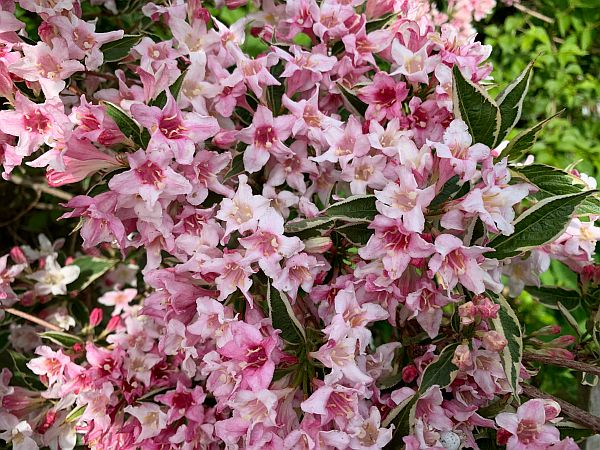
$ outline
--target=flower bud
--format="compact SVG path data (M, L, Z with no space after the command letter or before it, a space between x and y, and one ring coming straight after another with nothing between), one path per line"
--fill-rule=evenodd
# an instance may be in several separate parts
M304 251L308 253L316 253L320 254L324 253L330 249L333 244L331 238L327 237L316 237L308 239L304 242L305 247Z
M121 320L119 316L113 316L109 321L106 327L105 332L110 333L114 331L120 326L121 322Z
M418 375L418 370L413 364L409 364L411 365L405 366L402 370L402 379L406 384L410 383L415 380L415 379Z
M17 264L27 264L27 259L23 251L20 247L16 246L10 250L10 255L12 260Z
M89 319L89 323L91 327L95 327L99 324L101 323L103 316L103 310L99 308L95 308L91 311Z
M473 303L473 302L469 301L459 306L458 311L459 315L461 319L461 324L468 325L474 322L477 314L477 309Z

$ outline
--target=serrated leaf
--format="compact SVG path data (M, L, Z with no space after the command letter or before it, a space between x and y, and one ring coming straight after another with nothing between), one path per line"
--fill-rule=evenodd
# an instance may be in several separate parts
M365 117L364 116L368 107L368 105L358 98L358 96L351 90L347 88L340 83L338 83L338 87L343 96L349 105L352 113Z
M493 149L499 142L499 136L501 125L501 115L499 106L495 102L482 87L465 78L456 64L453 69L453 95L454 113L455 117L462 119L467 125L470 133L476 143L482 143Z
M104 62L116 62L128 56L131 50L141 39L142 35L125 35L124 37L116 41L109 42L101 46L100 49L104 55Z
M272 287L270 281L267 286L267 299L269 311L269 315L271 319L272 325L275 329L281 330L280 336L285 340L291 343L296 344L306 341L306 336L304 328L297 318L285 294Z
M187 68L179 76L175 81L169 88L170 92L176 101L183 85L183 83L187 74ZM163 91L157 96L155 100L151 102L151 106L156 106L162 109L166 105L167 99L166 93Z
M376 214L378 214L375 204L377 198L373 195L356 195L333 204L324 210L324 214L328 217L346 219L360 219L372 221Z
M565 231L578 205L587 197L595 191L589 191L580 193L561 195L548 198L539 202L520 215L514 223L515 232L509 236L499 235L491 240L488 246L496 250L488 256L493 258L502 259L515 256L520 253L539 247L554 240Z
M540 164L534 164L525 166L512 168L512 170L535 186L539 189L533 196L539 200L553 196L586 191L588 187L582 180L567 172L551 166ZM591 196L583 201L578 207L575 213L583 215L591 215L600 214L600 199L595 196Z
M544 305L552 309L558 310L557 302L561 302L567 309L572 310L578 307L580 303L580 293L576 291L555 286L543 286L539 287L533 286L526 286L525 289L531 296L535 298Z
M447 346L442 350L437 360L429 364L424 370L419 388L419 392L422 396L430 387L436 385L443 388L451 384L457 374L458 368L452 361L455 351L459 344L455 343Z
M147 139L143 135L141 126L119 107L107 101L103 101L102 104L104 104L108 115L113 119L120 130L124 135L141 148L145 148L148 143Z
M70 290L83 290L113 267L118 262L117 260L101 258L89 256L82 256L74 260L73 264L77 265L80 269L80 273L78 278L68 286Z
M498 143L514 128L521 117L523 102L528 90L533 71L532 70L535 61L531 61L527 66L522 73L501 92L496 99L496 101L500 109L501 117L501 123Z
M346 240L355 245L359 246L366 245L368 241L373 234L373 230L368 228L368 224L357 224L352 223L344 225L333 228L335 232L343 236Z
M515 399L518 403L518 386L523 350L522 332L519 320L511 306L502 295L494 296L494 301L501 306L496 317L491 319L494 330L506 339L508 343L501 352L501 356L502 364Z
M497 159L503 159L504 157L508 157L509 161L514 161L521 157L523 154L531 149L537 140L538 135L548 122L563 112L561 111L537 124L521 132L511 140L505 149L501 153Z
M77 336L72 335L68 333L56 331L49 331L45 332L39 333L39 336L43 339L45 339L63 347L70 348L77 343L82 344L84 341Z

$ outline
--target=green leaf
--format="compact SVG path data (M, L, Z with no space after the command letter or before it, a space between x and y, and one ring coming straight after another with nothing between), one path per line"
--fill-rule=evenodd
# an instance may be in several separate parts
M402 380L402 372L400 371L394 374L383 377L377 380L376 384L379 389L383 390L392 388L399 384Z
M570 221L577 206L594 191L555 196L543 200L531 207L518 217L514 224L515 232L509 236L497 235L487 246L496 249L489 257L501 259L515 256L520 253L539 247L554 240L564 232Z
M525 166L512 168L512 170L532 184L534 184L540 190L533 195L538 200L558 195L582 192L588 190L587 186L582 180L567 172L554 167L541 164L533 164ZM590 196L584 200L576 210L576 214L600 214L600 199L595 196Z
M327 217L341 218L343 220L361 219L371 221L378 212L375 206L376 198L374 195L356 195L333 204L323 211Z
M357 224L352 223L344 225L335 227L334 230L337 233L343 236L346 240L355 245L359 246L366 245L368 241L373 234L373 230L369 229L367 223L361 224Z
M355 93L344 86L340 83L338 83L338 87L342 95L347 101L350 111L351 112L357 115L364 116L366 112L368 105L358 98L358 97Z
M141 148L146 148L148 141L142 136L142 129L138 123L136 122L119 107L107 101L101 102L105 105L107 114L113 119L120 130L124 135Z
M453 95L454 113L455 117L460 118L467 124L470 133L476 143L482 143L493 149L500 141L499 137L501 126L501 115L499 106L495 102L482 87L466 79L456 64L453 69Z
M225 180L226 180L239 174L243 172L244 172L244 170L243 153L238 153L233 159L231 163L231 167L229 171L225 174L224 179Z
M381 29L394 22L398 16L397 14L391 13L375 20L369 21L366 24L366 32L369 33L373 31Z
M437 360L427 366L423 372L422 379L419 389L419 393L422 395L431 387L435 385L443 388L451 384L457 374L458 368L452 361L455 351L459 344L456 342L445 347L441 352Z
M272 287L269 280L267 287L267 298L269 313L273 327L281 330L281 337L285 340L291 343L296 344L306 341L306 336L304 328L298 320L285 294Z
M65 417L64 422L69 423L74 422L83 415L86 409L87 405L81 405L73 410Z
M414 426L417 400L418 399L417 395L413 395L397 406L391 411L382 423L382 427L388 427L393 423L395 427L392 439L384 448L387 449L398 449L403 448L403 443L402 438L410 434L412 426Z
M48 340L63 347L70 348L77 343L82 344L84 341L77 336L72 335L68 333L56 331L49 331L40 333L39 332L39 336L43 339Z
M517 123L521 116L524 99L527 93L532 75L532 70L535 60L528 64L524 71L499 94L496 101L500 109L501 119L501 125L497 143L504 138Z
M116 62L128 56L132 47L134 47L141 39L141 35L126 35L119 40L110 42L102 45L100 49L104 55L104 62Z
M186 68L169 88L170 92L176 101L183 85L183 83L187 74L187 70ZM162 109L166 105L167 99L166 93L163 90L156 98L156 99L151 102L151 106L156 106Z
M80 273L78 278L68 286L70 290L83 290L113 267L118 262L117 260L87 256L83 256L74 260L73 264L77 265L80 269Z
M522 332L519 320L511 306L502 295L493 296L496 303L500 305L497 317L492 319L493 329L506 339L508 343L501 352L501 358L503 367L509 384L516 400L519 401L518 394L518 385L523 349Z
M501 153L499 159L506 157L511 161L517 160L519 158L526 152L532 148L536 141L539 134L548 122L563 112L561 111L537 124L521 132L515 137L510 142L507 146Z
M578 424L570 421L563 420L557 423L556 426L560 433L560 438L563 439L567 437L571 437L577 442L581 442L582 440L595 434L593 431Z
M577 321L566 307L559 301L556 303L558 309L565 319L577 334L581 337L581 331L579 325Z
M580 303L580 293L574 290L553 286L543 286L539 287L533 286L526 286L525 289L531 296L535 298L544 305L552 309L558 310L557 302L561 302L567 309L572 310L578 307Z
M432 201L429 206L429 208L435 209L451 198L454 194L458 193L461 188L461 184L459 184L460 178L458 175L453 175L444 185L441 190Z
M285 234L296 235L303 238L319 235L325 230L329 230L333 225L336 219L329 217L314 217L316 218L304 219L287 223L285 226Z
M283 84L277 85L268 86L266 90L267 97L267 101L268 105L274 116L279 116L282 112L282 99L285 92L285 86ZM285 67L283 63L279 61L279 63L275 65L270 68L270 74L276 79L280 79Z

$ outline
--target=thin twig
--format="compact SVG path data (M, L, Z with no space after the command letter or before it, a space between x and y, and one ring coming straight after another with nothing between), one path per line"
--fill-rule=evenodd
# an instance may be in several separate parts
M591 414L588 412L575 406L570 403L549 394L547 394L532 386L527 384L521 384L522 390L527 397L532 398L550 399L556 401L560 406L563 413L575 422L593 431L597 434L600 434L600 418Z
M600 368L590 364L572 360L561 359L537 354L533 353L525 353L523 356L523 360L528 361L533 361L556 366L563 367L579 371L597 375L600 375Z
M63 329L57 326L37 317L33 316L29 314L13 308L6 308L5 311L11 314L22 318L29 321L37 324L53 331L63 332Z
M29 187L39 192L43 192L47 194L51 195L57 198L68 201L72 199L73 195L67 192L63 191L59 189L53 188L43 183L39 183L30 181L23 178L17 175L12 175L9 180L15 184Z
M513 6L520 11L531 16L550 24L551 24L555 23L553 19L527 7L519 3L514 3Z

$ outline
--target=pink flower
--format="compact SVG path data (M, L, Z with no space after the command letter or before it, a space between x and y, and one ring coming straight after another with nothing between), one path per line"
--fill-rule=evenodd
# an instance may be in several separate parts
M314 162L320 163L327 161L334 163L339 162L347 162L356 157L364 156L370 151L370 146L368 138L363 134L361 124L354 116L350 116L344 128L338 127L331 127L325 130L325 136L327 143L330 147L326 152L316 157L311 158Z
M374 77L372 84L362 88L358 91L359 98L368 104L368 106L365 117L371 120L380 121L386 118L391 120L402 115L402 103L406 98L408 94L408 90L404 82L398 82L384 72L377 72Z
M57 382L62 382L67 374L72 363L70 358L64 354L62 350L54 351L48 346L41 346L36 349L36 354L40 355L40 357L32 359L27 365L34 374L47 377L50 385L52 385Z
M68 139L72 126L64 112L64 105L55 99L48 100L43 104L36 104L30 100L18 90L15 95L15 111L8 110L0 111L0 130L10 135L20 137L15 150L20 156L29 156L43 144L54 146L62 144Z
M132 105L131 110L133 117L150 130L152 140L158 144L167 144L172 150L175 158L179 164L188 164L192 161L195 149L195 144L203 141L215 135L220 128L215 118L201 115L192 112L182 113L178 107L172 95L167 89L167 102L162 112L158 107L139 104Z
M59 35L65 39L69 50L69 57L79 60L85 59L85 63L87 70L95 70L100 67L103 61L103 54L100 48L104 44L121 39L125 32L121 30L104 33L95 33L95 24L84 21L72 14L70 17L59 15L49 18L49 23L53 25L58 29Z
M372 378L359 369L355 359L356 355L357 338L343 338L337 341L331 339L326 343L321 346L317 352L311 352L310 355L321 362L326 367L332 369L332 373L343 377L352 383L368 384L372 382Z
M101 296L98 300L99 303L106 306L110 306L114 307L112 314L113 316L120 315L122 311L127 311L129 308L129 303L134 299L137 294L137 290L132 288L127 288L129 289L110 291Z
M167 153L156 149L147 153L141 150L127 156L131 169L115 176L109 182L110 189L124 196L138 197L146 204L148 208L153 209L160 198L172 199L181 194L188 194L191 190L191 185L184 177L173 170L169 165L171 159Z
M401 44L399 40L394 40L392 44L392 56L397 68L390 75L403 74L408 81L429 84L429 74L434 71L437 65L441 63L439 55L432 56L428 55L427 46L423 46L419 50L415 52Z
M267 162L272 154L279 159L288 157L293 155L289 149L283 143L290 135L294 120L293 116L288 115L280 116L273 118L272 112L266 107L259 105L255 114L251 125L238 133L238 139L250 145L245 150L243 155L244 167L250 174L259 171Z
M378 200L376 204L378 211L385 216L392 219L401 219L404 226L407 231L416 232L422 232L424 228L425 219L423 211L431 202L435 196L435 186L431 185L424 189L419 189L414 175L402 165L399 169L399 176L398 183L390 183L381 191L375 191L375 195Z
M458 282L474 293L479 294L485 292L485 286L484 282L489 276L481 266L481 262L486 259L481 255L490 249L478 246L466 247L459 238L449 234L440 234L435 241L435 248L437 253L433 256L429 262L429 268L432 274L438 273L441 277L444 283L444 287L449 291L453 289Z
M368 260L377 260L381 259L388 275L393 279L399 279L413 260L419 260L427 257L434 253L434 245L426 241L418 233L411 233L406 230L400 219L391 219L381 215L377 215L369 227L376 231L364 247L360 248L358 252L361 257Z
M24 58L14 63L9 66L9 71L30 82L38 82L47 98L55 98L65 88L66 84L65 80L76 72L85 70L83 65L77 61L70 59L68 48L65 40L59 37L52 39L52 47L45 43L40 41L35 46L29 45L23 45Z
M219 291L219 300L224 300L238 289L239 289L252 305L252 298L249 293L249 290L252 285L252 281L250 277L255 271L250 266L250 261L242 256L239 252L229 251L224 253L222 258L213 258L205 263L201 267L201 271L206 274L213 273L218 274L215 280L216 285Z
M511 435L507 443L507 450L539 450L548 448L548 446L558 443L560 439L560 433L556 427L545 422L551 419L546 417L545 406L545 401L541 399L532 399L519 406L516 413L501 413L496 416L495 420L499 427L509 432Z
M443 314L442 308L452 300L445 295L431 283L423 282L418 290L407 295L405 302L406 309L410 311L409 318L416 318L417 321L432 339L437 336L440 327Z
M64 171L59 171L49 167L46 173L46 178L50 186L60 186L80 181L89 176L99 171L110 171L123 166L113 155L100 151L88 141L72 138L67 144L67 148L62 154L62 158L64 166Z
M490 156L490 149L486 146L482 144L476 144L472 145L472 138L469 134L467 124L460 119L454 119L444 133L443 138L443 143L435 143L436 155L449 165L446 169L453 174L455 172L460 175L463 181L469 181L476 175L477 169L477 163L483 161Z
M239 178L238 190L232 198L224 198L221 202L216 218L226 222L225 237L234 231L238 231L241 235L248 231L254 231L258 225L258 220L269 210L269 200L262 196L252 194L252 190L247 183L248 179L246 175L240 175Z
M316 257L303 253L298 253L287 260L283 269L279 275L273 279L273 286L289 295L293 299L295 299L299 288L301 287L305 293L310 293L313 285L316 274L320 272L322 264L318 263Z
M328 384L326 377L326 383L320 382L318 387L307 400L305 400L300 404L302 411L321 416L321 426L325 425L333 420L339 428L344 429L347 425L350 419L358 414L358 392L356 389L345 387L338 383L336 378L330 379Z
M167 415L161 410L160 406L153 403L143 402L136 406L128 405L124 410L124 411L137 419L141 427L141 431L137 437L135 442L138 443L158 435L167 426Z
M282 83L272 76L268 69L277 63L278 58L275 54L271 53L266 56L259 57L255 59L249 58L243 54L239 48L233 47L233 54L236 60L236 67L233 75L239 74L243 80L258 98L262 97L264 88L271 86L278 86Z
M303 50L299 47L295 45L290 47L290 51L295 55L293 56L277 47L272 48L276 55L286 62L284 71L280 76L287 79L287 94L290 96L297 92L303 92L311 89L321 81L326 73L332 70L337 60L334 56L327 56L325 46L314 46L309 53Z
M271 383L275 367L272 354L277 345L277 338L273 336L264 337L256 327L249 325L244 322L236 322L232 324L232 335L233 339L217 350L221 355L238 362L240 366L242 374L242 382L240 386L243 389L249 388L255 391L267 388Z

